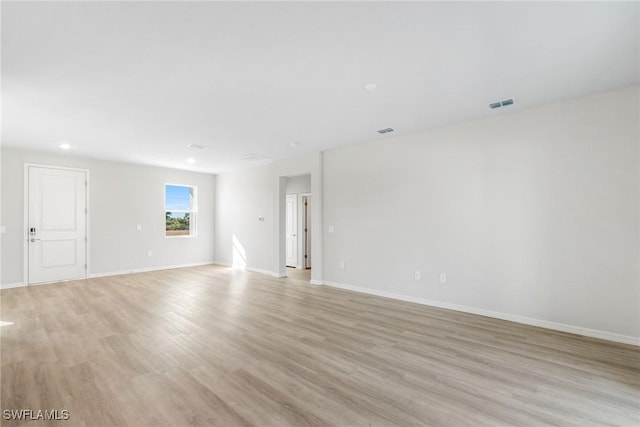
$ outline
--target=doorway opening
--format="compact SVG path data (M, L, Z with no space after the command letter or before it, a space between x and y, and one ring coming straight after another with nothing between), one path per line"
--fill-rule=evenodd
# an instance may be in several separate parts
M286 177L285 206L285 264L287 268L287 276L301 279L310 280L311 274L311 192L311 174Z

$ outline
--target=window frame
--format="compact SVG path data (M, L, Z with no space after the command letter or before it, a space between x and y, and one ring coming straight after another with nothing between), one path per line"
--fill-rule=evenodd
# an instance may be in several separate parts
M164 188L164 202L165 224L165 239L182 238L193 238L197 237L198 196L198 188L196 185L172 183L165 183ZM167 188L168 186L189 188L193 198L193 202L190 210L171 210L167 209ZM189 213L189 235L175 235L173 236L167 235L166 224L166 215L168 212L173 213Z

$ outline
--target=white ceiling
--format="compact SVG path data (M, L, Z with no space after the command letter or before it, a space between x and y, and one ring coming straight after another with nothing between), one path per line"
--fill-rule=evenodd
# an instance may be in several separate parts
M71 155L110 159L217 173L248 165L238 157L252 152L275 159L382 138L375 130L392 126L398 130L390 136L477 118L635 84L639 82L639 2L588 2L552 3L333 2L329 3L116 2L96 3L88 2L2 2L2 144L40 150L59 150L57 145L65 141L72 145ZM488 102L516 96L516 106L489 111ZM206 145L204 151L185 147L191 143ZM363 85L374 82L378 90L366 92ZM197 159L193 166L186 163L188 156Z

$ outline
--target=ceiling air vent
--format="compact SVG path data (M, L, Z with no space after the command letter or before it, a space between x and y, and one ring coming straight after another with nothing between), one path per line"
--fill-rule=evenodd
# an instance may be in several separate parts
M514 98L510 98L500 101L493 102L487 105L490 107L488 108L495 109L507 106L512 105L515 103Z
M266 156L261 155L251 153L253 154L248 154L241 156L240 157L241 160L246 161L253 161L251 162L270 160L270 158Z
M204 145L198 144L188 144L187 147L191 148L200 149L204 149L205 147Z
M377 131L378 133L382 134L391 133L389 132L394 132L395 129L391 128L384 128L386 129L381 129Z

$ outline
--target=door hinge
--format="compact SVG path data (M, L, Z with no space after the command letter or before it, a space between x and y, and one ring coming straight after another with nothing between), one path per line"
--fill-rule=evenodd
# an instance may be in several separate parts
M85 271L87 268L87 264L84 265Z
M87 236L84 236L86 237L84 238L86 243L88 240Z
M88 185L88 181L85 180L85 187L89 186Z

